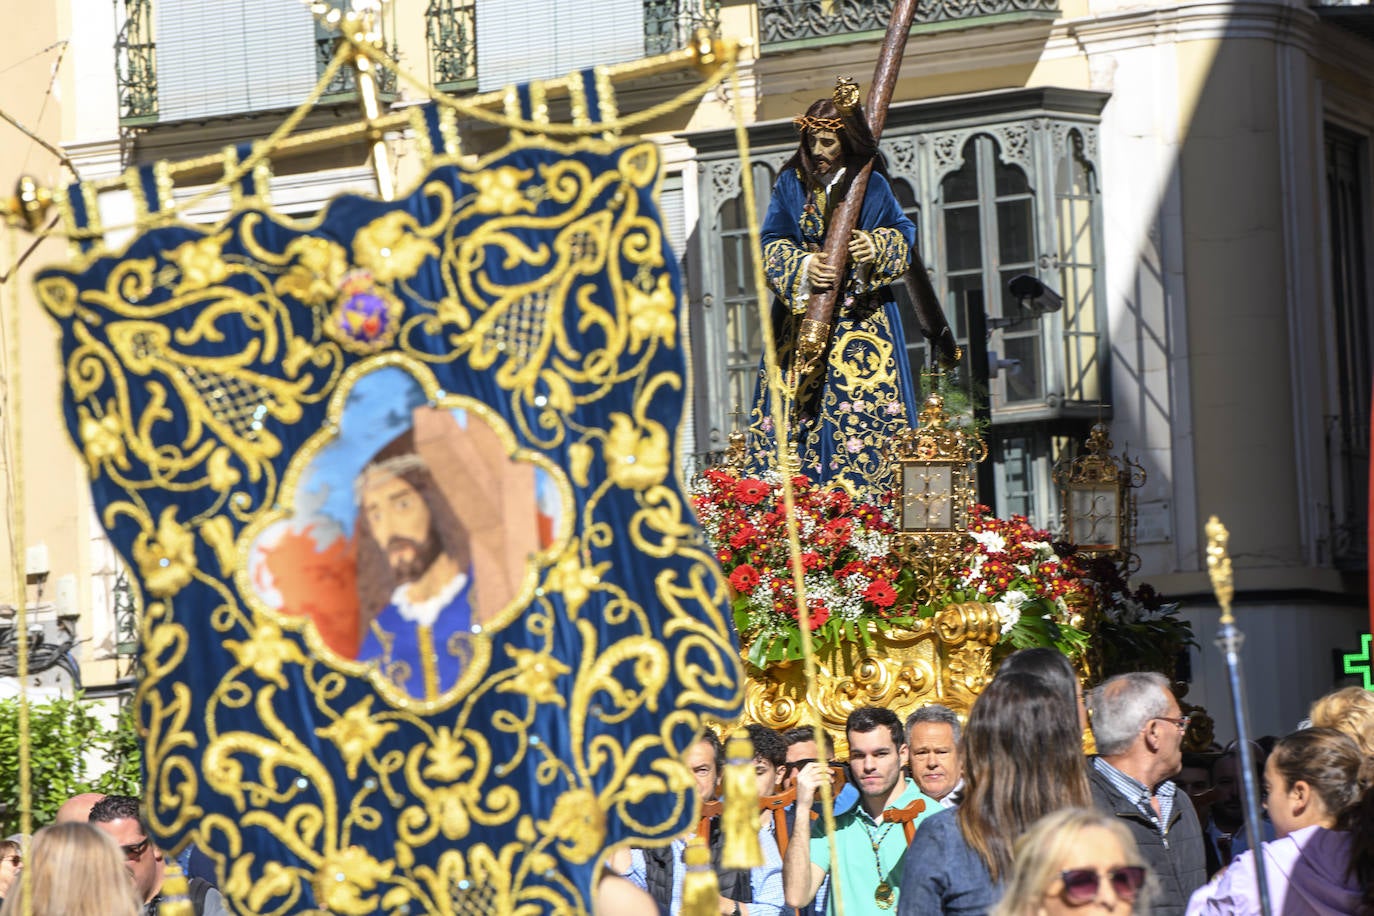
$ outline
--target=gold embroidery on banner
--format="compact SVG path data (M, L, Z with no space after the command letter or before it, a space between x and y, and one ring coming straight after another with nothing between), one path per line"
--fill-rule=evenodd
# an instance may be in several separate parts
M174 197L174 182L171 171L170 163L166 160L158 160L153 165L154 181L159 203L158 214L168 218L158 222L163 225L174 216L176 204Z
M457 199L446 181L422 181L424 224L397 210L359 231L350 248L319 238L297 238L277 253L266 249L270 225L310 225L252 211L168 253L170 264L139 258L112 267L102 289L85 291L49 278L39 296L53 315L76 316L66 369L87 467L128 495L103 510L107 526L127 520L139 531L133 556L146 588L139 709L146 729L152 821L158 831L186 831L210 850L243 849L267 835L300 864L283 867L236 854L222 862L225 890L257 914L298 912L308 896L333 913L420 912L587 910L589 903L555 865L588 862L625 828L659 839L690 814L690 778L666 736L696 722L694 707L732 711L736 700L719 694L738 677L721 585L672 474L672 442L656 407L685 383L680 375L653 371L653 359L679 342L660 224L639 209L640 193L658 188L658 153L651 142L617 147L589 139L575 148L617 153L616 167L595 173L573 157L526 169L462 170L469 193ZM408 697L390 644L373 664L334 656L308 620L279 613L255 593L248 547L296 508L307 467L338 436L349 393L361 377L389 366L410 374L434 406L466 409L499 431L512 459L542 464L554 481L563 521L546 550L531 557L517 596L476 636L445 648L468 653L466 673L442 695L426 673L426 699ZM356 267L412 304L391 351L344 366L343 346L324 331L339 281ZM205 698L179 683L189 646L181 614L206 614L232 664ZM484 403L442 392L428 366L452 360L489 375L515 429ZM656 576L652 595L626 594L607 547L625 543L637 558L679 557L681 565ZM326 401L327 423L298 448L278 481L279 430L299 421L303 406ZM143 494L154 489L214 495L204 512L149 511ZM663 731L620 742L592 737L648 709L664 722ZM562 757L535 740L538 714L553 706L572 738ZM281 710L307 702L321 723L310 741L291 733ZM526 766L546 781L548 803L524 798L504 779ZM207 359L192 348L231 332L244 342L237 352ZM440 275L444 299L426 302L411 285L420 270ZM531 249L520 229L550 227L554 243ZM207 813L195 801L210 792L241 816ZM653 824L635 820L644 802L672 799ZM214 598L208 607L178 608L190 585ZM561 470L535 450L563 446L573 462ZM380 852L372 835L394 824L395 848ZM478 718L478 703L503 693L499 715ZM418 848L466 843L420 864ZM442 334L444 350L418 346L421 333ZM224 254L231 231L251 260ZM365 677L377 692L361 699L350 678ZM472 843L498 827L516 839ZM630 500L630 524L606 508ZM558 657L573 632L580 654ZM521 639L492 650L507 627ZM682 685L670 701L662 695L671 677ZM195 317L185 326L162 323L179 313ZM164 302L148 302L158 288L172 291ZM233 569L231 590L215 569Z

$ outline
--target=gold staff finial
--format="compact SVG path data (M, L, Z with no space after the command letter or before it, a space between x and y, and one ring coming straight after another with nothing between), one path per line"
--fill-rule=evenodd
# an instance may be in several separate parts
M1234 623L1232 612L1232 600L1234 592L1231 561L1227 553L1227 544L1229 540L1229 532L1216 516L1211 516L1205 527L1207 538L1206 552L1208 569L1214 592L1222 609L1222 623Z

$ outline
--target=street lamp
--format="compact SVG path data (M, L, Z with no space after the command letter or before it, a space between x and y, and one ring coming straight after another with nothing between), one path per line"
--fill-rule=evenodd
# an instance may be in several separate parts
M1053 470L1053 477L1059 488L1063 523L1067 540L1084 554L1109 558L1121 564L1128 574L1140 561L1133 552L1136 517L1136 499L1134 490L1142 486L1146 478L1144 470L1138 463L1124 455L1116 457L1109 454L1112 447L1108 427L1100 421L1092 427L1086 443L1086 454L1060 461Z
M924 400L917 428L904 430L895 437L892 455L896 466L897 492L897 551L917 577L917 601L923 605L933 599L940 582L962 557L967 537L969 507L975 499L976 484L973 465L986 457L986 445L976 432L951 423L940 394L934 392Z

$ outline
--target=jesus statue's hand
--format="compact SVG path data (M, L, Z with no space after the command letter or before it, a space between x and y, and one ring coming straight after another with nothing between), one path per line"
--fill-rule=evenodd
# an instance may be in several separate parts
M835 284L836 277L834 268L827 263L825 251L820 251L811 256L807 270L808 281L813 288L820 290L827 289Z
M848 246L850 257L858 264L867 264L873 262L877 255L877 249L870 234L862 230L854 230L850 238Z

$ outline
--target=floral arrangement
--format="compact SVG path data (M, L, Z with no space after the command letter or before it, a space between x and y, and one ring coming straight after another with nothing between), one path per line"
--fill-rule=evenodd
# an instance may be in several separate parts
M878 630L909 626L954 601L989 601L1002 617L1002 645L1010 649L1054 645L1075 658L1085 650L1088 635L1069 621L1078 619L1069 601L1088 600L1076 566L1050 543L1049 535L1018 516L1006 522L993 517L985 507L975 507L965 562L938 591L941 597L933 604L917 604L915 576L897 560L891 495L878 504L856 503L844 490L820 487L803 475L792 479L808 611L808 626L815 650L844 640L870 642L870 626ZM781 478L745 478L714 468L696 477L692 490L694 507L734 592L733 609L737 627L746 641L746 658L758 668L804 656L794 590Z
M1105 559L1094 558L1083 562L1084 576L1094 592L1095 604L1101 613L1097 629L1101 658L1101 674L1105 677L1130 671L1157 671L1173 677L1178 661L1188 647L1197 645L1190 623L1179 615L1180 604L1167 600L1146 583L1132 589L1115 563Z

